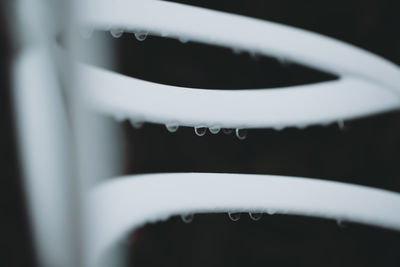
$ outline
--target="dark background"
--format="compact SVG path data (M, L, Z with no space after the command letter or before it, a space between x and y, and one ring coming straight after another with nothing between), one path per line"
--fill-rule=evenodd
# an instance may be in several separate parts
M344 130L340 130L337 125L309 127L303 130L289 128L282 131L267 129L250 130L247 140L239 141L233 136L207 134L203 137L197 137L191 128L180 128L177 133L171 134L161 125L146 124L142 129L135 130L127 123L122 124L125 133L127 173L140 173L178 171L261 173L302 176L341 181L372 186L400 192L400 112L394 112L346 122ZM129 236L123 245L129 252L129 263L138 266L258 266L263 265L286 266L399 266L400 233L352 224L340 227L333 221L292 216L266 215L258 222L251 221L244 213L240 222L231 222L225 214L196 215L192 224L184 224L177 216L163 223L148 225ZM283 64L278 60L245 53L234 54L231 50L189 42L184 44L178 41L149 36L144 42L136 41L132 35L125 34L119 39L108 38L115 43L116 70L127 75L168 84L198 88L242 89L249 88L268 88L328 80L336 77L287 62ZM400 21L397 1L368 0L360 1L192 1L181 2L273 21L306 29L339 39L363 48L400 64ZM11 110L10 65L13 49L4 16L0 16L1 90L1 156L3 172L1 179L1 266L35 266L17 158L15 131Z

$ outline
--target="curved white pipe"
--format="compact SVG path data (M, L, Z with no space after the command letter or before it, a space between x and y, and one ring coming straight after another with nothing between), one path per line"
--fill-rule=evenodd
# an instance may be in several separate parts
M88 266L95 266L101 255L121 238L130 231L148 222L163 220L173 215L185 213L206 213L237 211L253 211L284 214L301 215L342 220L382 227L400 231L400 194L388 191L356 185L305 178L288 177L271 175L225 174L197 173L170 173L129 176L111 179L97 186L90 192L87 202L86 209L87 221L85 230L88 249Z
M334 81L274 89L234 90L219 90L193 89L159 84L141 80L91 66L81 65L80 74L81 87L85 90L86 97L93 108L101 112L114 115L119 118L131 118L148 122L159 123L172 123L185 126L214 126L230 128L249 128L270 127L281 128L289 126L304 127L311 124L323 124L346 119L351 119L400 108L400 98L392 91L383 89L375 83L370 83L349 77Z
M82 78L82 87L88 91L87 97L96 109L115 116L138 119L155 123L172 123L187 126L200 126L236 128L274 127L279 129L290 126L304 127L311 124L326 124L338 120L351 119L400 108L400 71L399 67L371 53L339 41L314 33L279 24L231 14L162 1L119 0L115 1L86 0L81 7L81 23L86 26L102 29L119 28L129 31L145 29L156 35L178 37L211 44L221 45L284 58L339 75L341 80L314 84L264 90L207 90L176 87L147 82L91 67L84 67Z
M193 41L241 49L257 53L281 57L341 76L352 76L393 89L400 93L400 70L398 66L382 58L364 50L337 40L315 33L280 24L228 13L163 1L141 0L87 0L82 2L81 11L81 23L87 27L93 27L98 29L119 28L129 31L140 30L148 30L151 34L176 37L182 37Z

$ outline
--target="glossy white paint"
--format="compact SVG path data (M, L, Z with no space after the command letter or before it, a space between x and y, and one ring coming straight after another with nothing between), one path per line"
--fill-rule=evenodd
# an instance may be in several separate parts
M260 127L278 127L297 126L302 127L312 124L323 124L337 120L350 119L400 109L400 67L369 52L343 42L315 33L275 23L232 14L179 4L161 1L120 0L114 1L103 1L86 0L81 7L81 26L103 30L117 28L130 32L145 30L152 34L222 46L285 59L338 75L339 81L264 90L191 90L147 82L94 68L87 67L85 73L88 79L83 86L89 90L88 98L95 109L117 116L144 116L147 121L157 123L166 123L173 121L186 126L195 126L201 124L214 124L232 128L241 127L253 128Z
M95 266L109 248L130 231L149 222L164 220L173 215L178 215L188 213L210 213L236 211L254 211L270 213L300 215L317 217L354 222L396 230L400 230L400 194L388 191L362 186L315 179L272 175L228 174L202 173L169 173L162 174L134 175L114 178L99 184L91 190L88 196L86 210L88 217L85 230L86 239L91 241L88 245L88 266Z
M81 86L86 89L84 93L89 105L95 110L106 115L112 115L119 118L136 118L142 121L165 124L171 122L184 126L193 126L203 125L211 127L215 125L228 128L257 128L272 127L281 128L289 126L303 127L314 124L323 124L330 123L340 120L352 119L396 109L400 106L400 99L393 91L383 89L375 84L349 77L339 80L308 85L266 90L261 89L247 90L219 90L193 89L159 84L129 77L113 72L90 66L81 66Z

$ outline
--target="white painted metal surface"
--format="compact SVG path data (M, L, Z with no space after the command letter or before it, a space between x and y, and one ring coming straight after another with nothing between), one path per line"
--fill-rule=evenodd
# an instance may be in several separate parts
M314 124L326 124L341 120L352 119L396 109L400 106L400 97L390 90L386 90L376 84L349 77L334 81L298 86L268 90L257 89L253 90L213 90L184 88L158 84L129 77L113 72L90 66L82 66L80 73L82 74L81 86L86 89L84 93L90 107L105 115L112 115L118 118L132 119L161 124L174 123L184 126L216 126L230 128L260 128L273 127L279 129L290 126L303 127Z
M27 204L29 211L29 219L33 232L35 250L40 267L49 267L58 266L62 267L79 266L79 257L76 252L79 248L76 240L78 236L71 233L77 233L76 229L77 225L76 201L77 193L74 186L75 172L71 159L70 134L67 121L67 115L64 108L61 91L56 80L56 75L49 55L43 45L34 43L19 54L15 60L13 68L14 72L13 79L15 109L16 115L21 165L24 177L24 190L26 194Z
M134 175L117 178L101 183L90 192L86 208L87 219L85 232L90 243L89 249L88 266L97 266L102 255L120 239L130 231L148 222L152 222L166 219L173 215L178 215L187 213L242 212L254 211L258 212L312 216L317 217L361 223L400 231L400 194L388 191L362 186L314 179L268 175L193 173L170 173L166 174Z
M190 212L209 212L250 211L311 216L362 223L400 231L400 194L361 186L303 178L266 175L187 173L156 174L121 177L94 185L100 171L89 170L98 162L105 161L101 173L116 169L118 158L109 148L118 143L111 124L85 116L76 125L84 133L77 135L80 156L81 188L75 192L70 180L74 177L70 155L70 138L66 111L50 51L49 30L40 18L42 13L35 8L43 1L20 1L21 7L18 16L24 24L24 32L18 33L29 40L15 60L14 71L15 100L18 130L28 199L36 246L41 266L80 266L79 229L75 228L78 210L73 199L92 186L85 204L86 266L95 266L103 254L123 235L146 222L165 219L173 215ZM303 127L312 124L323 124L400 109L400 71L398 66L366 51L333 39L295 28L241 16L161 1L117 0L77 0L79 11L78 19L82 27L106 30L111 28L132 31L145 30L155 35L186 39L285 59L338 75L340 80L314 84L282 88L251 90L207 90L168 86L128 77L92 66L76 64L80 79L69 83L79 89L86 100L80 112L86 112L86 103L94 111L104 115L139 119L148 122L189 126L216 126L228 128L250 128L271 127L280 128L291 126ZM93 150L96 140L106 140L107 145Z
M337 75L339 80L299 86L251 90L212 90L175 87L141 80L91 66L78 63L77 68L81 74L80 87L89 107L96 112L121 118L156 123L177 125L234 128L259 128L272 127L278 129L290 126L303 127L314 124L325 124L400 109L400 67L372 53L328 37L276 23L179 4L161 1L121 0L112 1L100 0L88 0L80 3L78 20L81 27L87 30L116 30L131 33L142 31L158 36L181 39L231 48L258 54L276 57ZM100 183L92 189L88 197L86 231L88 266L95 266L110 247L129 231L150 221L165 219L172 215L195 212L259 211L320 217L362 223L400 231L400 194L361 186L312 179L266 175L187 173L172 174L127 176Z
M131 1L125 0L111 1L97 1L87 0L82 6L81 26L101 30L118 29L130 32L145 30L154 35L165 36L232 48L285 59L338 75L338 81L291 87L262 90L243 90L225 91L195 89L191 90L147 82L88 67L85 73L89 81L83 86L89 90L88 97L95 109L117 116L144 116L148 122L167 123L172 122L187 126L206 125L219 125L232 128L243 127L251 128L262 127L273 127L280 128L290 126L304 127L310 124L324 124L336 120L351 119L378 113L399 109L400 105L400 68L387 60L354 46L314 33L279 24L231 14L162 1Z
M399 91L400 76L398 66L373 54L361 49L328 37L315 33L280 24L222 12L180 4L162 1L146 0L117 0L113 1L101 0L87 0L82 2L81 9L81 18L83 26L104 30L112 28L119 28L127 31L146 30L152 34L162 36L181 37L189 40L216 45L235 48L262 54L280 57L342 76L348 75L374 82Z

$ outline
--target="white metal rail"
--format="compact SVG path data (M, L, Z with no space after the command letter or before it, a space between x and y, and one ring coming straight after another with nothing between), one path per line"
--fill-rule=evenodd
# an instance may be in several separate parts
M171 173L163 174L138 175L121 177L105 182L93 190L89 195L86 210L89 219L84 232L88 234L90 244L88 250L92 266L107 250L132 230L149 222L164 220L173 215L192 213L245 212L261 212L269 214L275 214L302 215L361 223L400 231L400 194L388 191L362 186L314 179L271 175L226 174L201 173Z
M359 48L315 33L261 20L169 2L146 0L75 0L78 27L88 30L112 30L116 38L122 31L135 33L144 32L156 35L221 46L284 59L337 75L339 80L298 86L252 90L211 90L176 87L141 80L80 63L76 63L79 76L77 86L84 99L83 106L88 105L95 112L129 119L134 118L153 123L224 128L257 128L272 127L279 129L290 126L304 127L313 124L325 124L400 109L400 68L387 60ZM95 267L108 248L127 232L149 221L164 219L172 215L189 212L210 212L253 211L311 216L349 221L400 230L400 194L361 186L303 178L263 175L188 173L121 177L94 185L92 181L80 183L82 192L92 183L85 204L87 219L85 226L87 255L86 266ZM72 195L67 181L73 176L66 151L70 148L66 118L57 79L49 50L48 30L35 3L48 3L41 1L21 1L19 3L21 13L25 30L19 34L33 37L15 61L14 83L18 124L28 195L40 263L44 266L79 266L79 253L74 246L79 239L74 235ZM95 166L91 160L107 153L111 155L110 147L118 142L111 131L102 139L91 127L78 134L79 154L81 175L86 173L82 168L90 169ZM86 144L88 140L105 140L108 146L93 150L98 144ZM86 115L76 128L84 128L98 123L86 124ZM103 165L102 171L114 168L114 161ZM77 84L70 81L71 88ZM38 157L39 150L44 152Z
M123 32L135 34L141 33L200 42L284 59L337 75L338 80L291 87L250 90L217 90L195 89L172 86L141 80L80 63L78 67L81 74L80 84L87 103L95 111L120 118L140 120L151 123L224 128L259 128L272 127L278 129L290 126L303 127L313 124L325 124L400 109L400 67L372 53L328 37L307 31L279 24L227 13L162 1L118 0L114 1L98 0L88 0L79 5L79 27L89 32L93 30L110 30L115 38ZM128 176L101 183L91 191L87 205L88 265L96 265L107 249L127 232L149 221L164 219L172 215L190 212L205 212L254 211L312 216L351 221L400 230L400 194L354 185L302 178L265 175L185 173L175 174Z
M98 1L88 0L80 7L81 15L81 27L100 30L115 29L128 32L148 32L153 35L189 40L281 58L331 73L339 76L339 80L322 83L291 87L262 90L211 91L198 89L194 90L141 81L118 74L87 67L83 73L89 82L85 86L89 91L89 98L97 109L118 116L144 116L146 121L161 123L172 122L187 126L195 126L200 124L208 126L217 125L233 128L277 127L298 126L302 127L312 124L321 124L339 120L350 119L400 108L400 70L398 66L369 52L331 38L307 31L266 21L179 4L161 1L142 1L136 0Z

